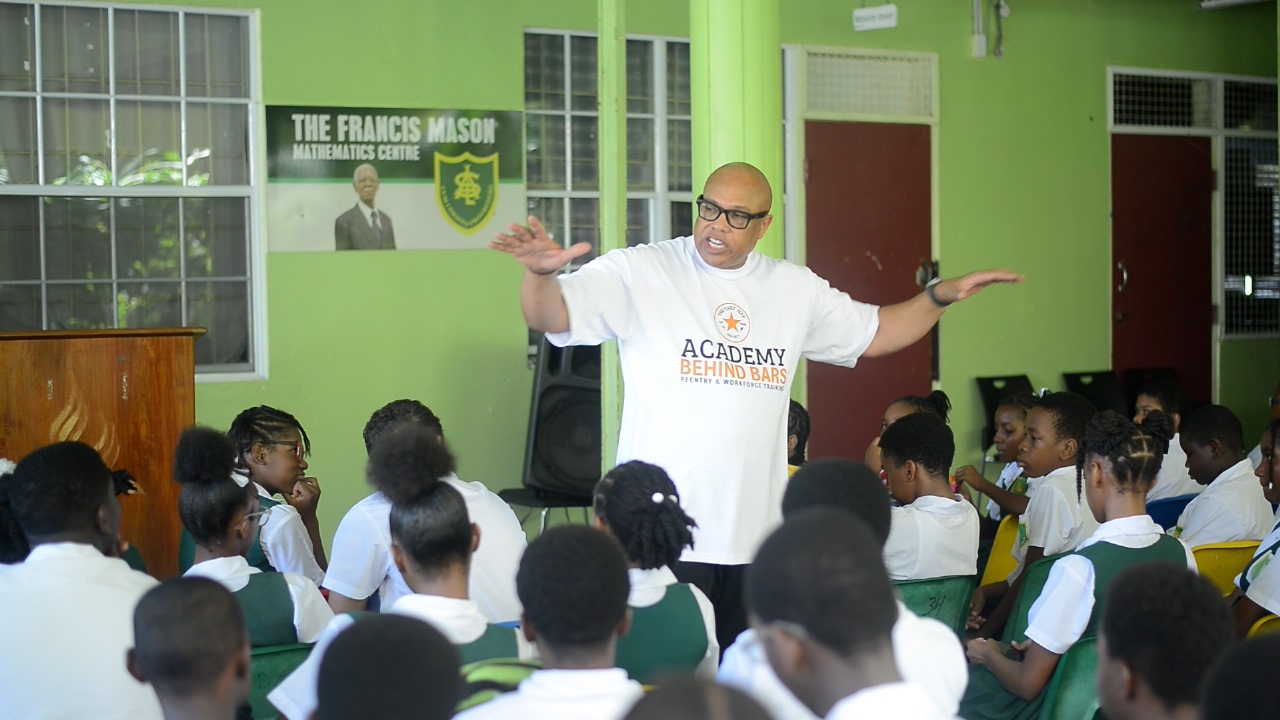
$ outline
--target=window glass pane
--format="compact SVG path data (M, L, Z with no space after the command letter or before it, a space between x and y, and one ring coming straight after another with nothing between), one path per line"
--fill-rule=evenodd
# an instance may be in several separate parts
M239 104L212 104L189 102L187 117L188 125L187 138L188 186L221 185L250 185L248 151L248 106Z
M690 84L689 44L684 42L666 42L667 65L666 70L667 94L667 111L669 115L687 116L691 115Z
M13 97L0 97L0 184L33 184L37 182L35 100L31 98Z
M103 8L46 5L41 8L40 25L41 55L43 90L47 92L69 92L108 93L109 68L107 57L107 11Z
M563 244L567 246L580 242L591 243L592 249L579 260L577 264L585 263L598 255L600 233L599 232L599 199L592 198L588 199L570 199L569 219L570 223L569 236Z
M1225 81L1223 91L1224 124L1227 129L1276 132L1277 127L1277 85L1268 83L1239 82Z
M568 235L565 221L564 198L547 198L529 197L527 202L529 214L538 218L543 225L556 241L563 244Z
M178 61L179 49L177 15L169 12L152 12L118 9L114 13L115 49L115 93L126 95L164 95L175 96L179 94L178 84L179 74Z
M33 6L16 4L0 3L0 90L34 91L34 57L35 59Z
M111 185L109 158L109 138L110 126L108 100L77 100L46 98L43 104L45 184L94 185Z
M110 220L110 202L102 198L59 198L45 197L42 203L45 237L46 277L51 280L94 280L109 279L111 275L109 236Z
M565 122L562 116L526 114L527 181L529 189L566 189L566 171Z
M557 35L525 34L525 102L526 110L546 109L563 110L565 93L564 62L564 37Z
M112 312L113 308L111 283L108 281L84 284L52 284L47 287L48 307L48 329L53 330L84 329L108 329L114 327Z
M116 105L116 184L123 186L178 185L182 182L181 141L180 128L181 120L179 103L175 102L150 102L117 100Z
M248 283L243 282L197 282L187 284L187 326L205 327L209 333L195 343L195 361L197 365L215 365L242 364L250 362L249 317L249 304Z
M571 58L571 109L577 111L596 112L598 107L597 96L597 43L595 37L581 37L575 36L570 38Z
M226 277L247 276L247 247L249 234L248 215L248 200L244 198L190 198L182 200L184 213L187 277Z
M650 119L629 118L627 122L627 176L628 188L632 190L653 190L655 186L654 145L654 121Z
M182 313L181 282L130 282L120 281L117 286L117 328L145 328L182 327Z
M22 331L42 329L41 290L40 285L24 285L0 284L0 331Z
M249 55L246 18L229 16L187 14L184 22L186 66L187 94L196 97L249 98Z
M40 280L39 222L39 199L34 197L0 196L0 281L27 280Z
M117 198L115 202L116 277L120 279L163 278L180 278L179 221L179 200L175 198Z
M653 45L652 41L628 40L626 50L627 113L653 114L654 110L653 55Z
M627 204L627 225L626 240L629 247L648 243L651 238L649 204L649 199L628 199Z
M572 190L596 190L598 186L598 166L597 117L572 117Z
M668 190L678 192L687 192L692 191L692 161L691 122L687 120L670 120L668 124L667 140Z
M670 209L671 213L670 224L671 232L674 237L682 237L692 235L693 223L693 206L691 202L687 201L671 202Z

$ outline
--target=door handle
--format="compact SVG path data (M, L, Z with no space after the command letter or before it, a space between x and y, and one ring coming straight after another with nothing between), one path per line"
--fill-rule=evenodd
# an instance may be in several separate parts
M1128 272L1127 267L1123 261L1117 261L1116 266L1122 275L1119 283L1117 286L1117 293L1123 293L1127 287L1128 281Z

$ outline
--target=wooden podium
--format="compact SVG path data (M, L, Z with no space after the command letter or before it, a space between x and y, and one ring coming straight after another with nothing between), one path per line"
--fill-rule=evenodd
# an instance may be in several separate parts
M0 456L17 462L32 451L50 443L73 439L95 447L111 470L126 469L133 474L144 493L122 497L121 537L139 548L150 573L162 579L176 575L180 519L177 512L178 487L172 478L173 452L182 429L194 423L194 340L205 332L203 327L133 330L0 332Z

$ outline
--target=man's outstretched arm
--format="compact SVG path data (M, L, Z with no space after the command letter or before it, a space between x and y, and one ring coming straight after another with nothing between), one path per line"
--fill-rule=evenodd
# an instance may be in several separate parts
M937 323L948 305L973 296L987 286L999 283L1021 283L1025 277L1017 273L1002 268L971 273L959 278L943 280L932 287L934 295L943 305L936 304L925 291L911 299L894 305L879 308L879 328L864 356L873 357L891 354L907 347L919 340Z
M564 249L554 241L536 217L529 216L527 226L512 224L508 226L509 232L496 234L494 240L489 243L489 247L512 255L526 269L521 284L521 306L526 322L532 329L547 332L564 332L569 330L568 312L556 276L563 267L590 250L590 244L583 242Z

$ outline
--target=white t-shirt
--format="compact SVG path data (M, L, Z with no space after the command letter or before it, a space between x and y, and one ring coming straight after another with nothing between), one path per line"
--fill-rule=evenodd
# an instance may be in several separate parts
M1011 583L1022 572L1027 548L1033 546L1043 547L1044 556L1075 550L1083 540L1091 536L1099 526L1082 494L1077 494L1076 467L1070 466L1056 469L1042 477L1028 479L1028 510L1019 517L1019 532L1012 553L1018 564L1007 580Z
M471 521L481 530L480 544L471 561L469 588L470 597L493 623L519 621L522 607L516 594L515 577L519 562L527 543L524 531L511 508L479 482L465 482L452 475L443 479L462 495ZM376 590L382 607L391 607L401 596L411 594L392 558L389 519L392 502L379 491L355 504L339 524L333 541L329 569L323 587L353 599L368 599Z
M308 578L292 573L282 573L293 603L293 622L299 643L314 643L334 616L328 604L315 585ZM236 556L208 560L195 564L184 573L184 577L203 577L216 580L233 593L241 591L248 583L251 575L261 573L260 569L250 566L244 556Z
M668 567L647 570L636 568L629 569L630 591L627 605L633 608L643 608L655 605L665 597L667 588L680 582ZM701 613L707 635L708 645L706 653L696 672L700 677L714 678L719 660L719 647L716 634L716 626L713 605L701 590L691 584L689 587Z
M908 682L918 685L930 702L954 715L968 683L968 666L964 651L954 631L939 621L914 615L898 601L898 619L892 630L892 646L899 674ZM753 696L777 718L788 720L807 720L815 717L779 680L765 657L764 649L753 630L749 629L741 634L725 653L718 676L720 682L736 687Z
M35 546L24 563L0 566L0 714L7 718L38 718L50 720L78 720L82 718L160 719L163 711L152 688L134 679L126 670L126 651L134 645L132 613L141 596L158 583L155 579L129 568L123 560L107 557L90 545L75 543L54 543Z
M318 586L323 586L325 572L316 561L312 542L298 511L286 502L279 502L260 484L252 482L259 497L280 503L271 508L265 525L260 528L259 542L266 558L277 571L296 573L309 579ZM243 487L252 480L237 470L231 477Z
M995 483L997 487L1003 490L1007 490L1022 472L1021 466L1015 461L1007 464L1002 470L999 477ZM987 516L994 521L1000 521L1002 518L1002 511L998 503L994 499L989 499L987 505Z
M1245 459L1225 470L1206 487L1203 492L1188 504L1169 533L1178 537L1191 547L1228 542L1261 539L1268 534L1274 522L1274 514L1249 461Z
M920 687L906 681L879 685L864 689L837 702L826 716L826 720L861 720L873 718L882 718L896 720L950 720L956 717L955 712L943 712L930 700Z
M592 670L538 670L520 683L517 689L456 715L459 720L621 720L643 694L643 686L629 678L624 670L612 668Z
M1186 466L1186 455L1181 446L1177 433L1170 441L1169 448L1163 459L1156 482L1147 495L1147 502L1167 498L1201 494L1205 487L1191 479Z
M1060 559L1053 564L1042 591L1029 610L1026 637L1051 652L1062 655L1079 640L1092 615L1094 607L1095 573L1092 563L1084 556L1073 554ZM1145 548L1155 544L1164 534L1163 529L1145 514L1112 520L1100 525L1094 533L1080 544L1081 549L1103 541L1125 548ZM1197 567L1191 549L1184 544L1187 565L1194 572Z
M558 281L568 309L571 331L546 335L556 345L590 345L617 338L626 393L616 462L641 459L664 468L680 489L682 506L697 520L696 547L685 551L681 560L725 565L750 563L758 545L780 520L780 502L787 479L787 427L789 392L800 357L852 367L870 344L878 328L878 307L854 301L806 268L752 252L739 270L724 270L708 266L697 253L691 236L664 242L611 251Z
M912 580L976 574L979 533L979 517L974 506L959 496L949 499L934 496L924 496L905 506L891 508L891 528L883 553L886 568L892 580Z

